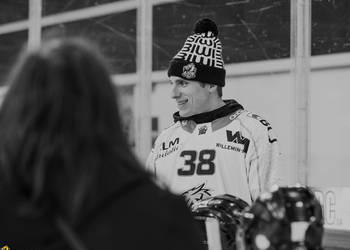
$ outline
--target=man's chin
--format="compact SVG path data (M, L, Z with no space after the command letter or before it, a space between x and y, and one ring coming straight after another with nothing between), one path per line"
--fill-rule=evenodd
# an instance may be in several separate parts
M180 109L179 114L181 117L188 117L192 115L190 112L182 111Z

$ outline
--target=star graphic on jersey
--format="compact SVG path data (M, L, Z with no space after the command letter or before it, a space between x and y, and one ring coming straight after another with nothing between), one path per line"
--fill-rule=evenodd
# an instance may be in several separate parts
M190 189L186 191L181 194L185 199L187 201L187 205L191 208L193 205L195 203L201 200L209 197L212 196L211 191L210 189L206 188L205 187L205 183L203 183Z

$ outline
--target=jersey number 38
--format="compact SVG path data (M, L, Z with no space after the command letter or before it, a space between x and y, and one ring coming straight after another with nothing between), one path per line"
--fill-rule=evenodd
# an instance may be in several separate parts
M180 156L184 158L184 167L178 169L177 173L181 176L190 176L195 174L200 175L213 175L215 172L215 165L214 161L216 153L216 151L214 150L210 150L206 149L208 150L202 150L198 152L193 150L182 151L180 155ZM198 155L198 160L197 158Z

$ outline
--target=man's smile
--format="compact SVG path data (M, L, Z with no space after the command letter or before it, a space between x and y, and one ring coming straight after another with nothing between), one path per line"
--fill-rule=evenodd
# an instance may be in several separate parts
M176 102L178 106L182 106L186 104L188 101L189 100L178 100L180 101L176 101Z

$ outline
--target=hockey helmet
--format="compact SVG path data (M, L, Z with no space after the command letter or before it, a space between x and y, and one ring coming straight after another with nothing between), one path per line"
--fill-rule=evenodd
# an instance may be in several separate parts
M269 193L265 193L261 194L251 207L244 212L241 218L242 222L237 234L238 249L251 250L322 250L323 224L324 223L321 205L313 193L309 188L300 187L281 187Z
M241 221L239 217L244 209L249 205L241 199L231 195L226 194L208 198L198 202L193 205L193 215L201 229L202 237L202 244L206 246L209 250L214 245L216 249L229 250L236 250L235 242L236 228Z

